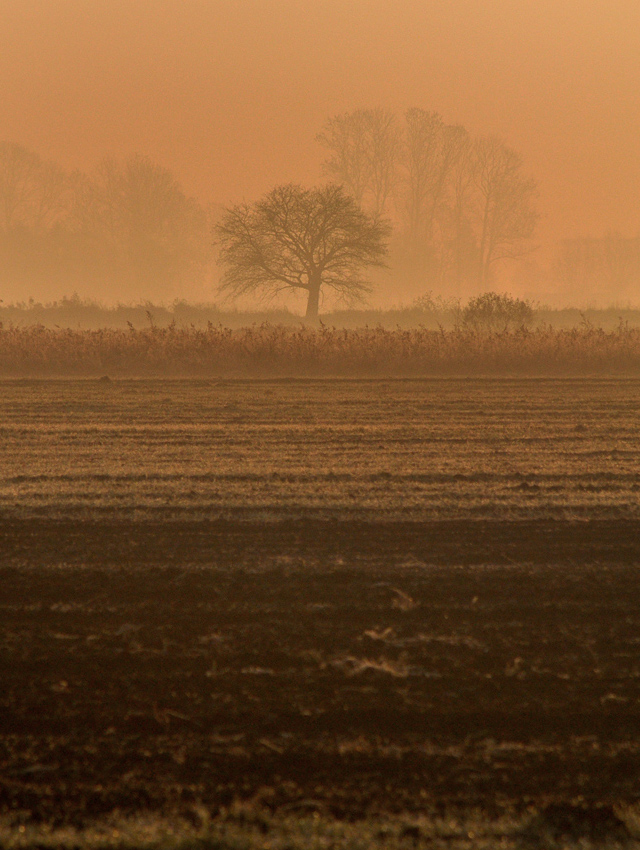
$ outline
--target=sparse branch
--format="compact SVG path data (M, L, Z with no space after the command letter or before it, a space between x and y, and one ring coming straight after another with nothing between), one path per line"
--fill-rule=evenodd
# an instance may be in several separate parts
M324 164L325 173L338 183L342 184L359 205L377 215L384 214L398 178L397 166L401 135L395 115L387 110L377 109L361 109L335 116L326 122L323 132L317 135L317 140L330 154Z
M487 283L491 266L500 259L521 257L531 250L528 241L533 235L539 217L535 204L538 194L536 181L523 176L521 157L497 138L479 139L475 145L474 180L479 199L479 230L480 234L477 281L483 285Z
M383 266L390 227L379 219L363 212L340 185L329 184L319 189L308 190L296 185L278 186L254 205L242 205L229 208L216 228L216 236L220 260L226 269L219 289L234 296L256 293L271 293L288 289L302 289L308 292L307 317L316 318L322 288L326 287L351 298L361 298L370 291L370 285L359 274L364 267Z

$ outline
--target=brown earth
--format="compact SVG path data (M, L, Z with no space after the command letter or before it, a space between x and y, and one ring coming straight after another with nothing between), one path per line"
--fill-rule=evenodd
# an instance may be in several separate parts
M640 381L428 381L112 381L2 382L0 402L0 808L13 823L83 824L110 812L190 813L199 802L215 813L237 798L287 813L316 811L345 818L480 807L487 815L529 806L634 804L640 793Z
M0 523L0 810L18 822L83 823L110 811L186 812L197 802L214 811L240 797L280 810L317 810L342 817L480 806L485 812L571 800L619 804L637 801L640 790L640 521L633 519L586 521L284 521L277 522L201 521L51 520L6 516Z

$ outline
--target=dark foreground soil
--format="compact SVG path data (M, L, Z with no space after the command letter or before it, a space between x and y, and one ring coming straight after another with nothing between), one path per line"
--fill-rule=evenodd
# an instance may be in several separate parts
M0 524L0 811L17 822L84 823L112 811L184 813L199 802L214 813L236 799L254 800L275 810L316 810L342 817L480 806L484 811L570 800L616 804L637 802L640 791L640 523L630 520L590 522L433 522L429 523L281 522L79 523L8 519Z

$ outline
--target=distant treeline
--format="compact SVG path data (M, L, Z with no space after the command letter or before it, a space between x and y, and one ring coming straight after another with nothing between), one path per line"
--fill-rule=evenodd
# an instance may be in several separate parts
M640 234L631 237L610 231L602 235L561 240L555 247L546 271L535 262L535 250L532 240L539 217L537 181L527 174L521 155L498 138L476 138L463 126L447 124L439 113L413 107L401 115L379 108L358 110L330 117L317 139L328 154L323 164L326 175L344 185L364 209L383 215L394 223L390 265L403 279L427 282L441 291L472 292L495 284L499 267L503 260L534 257L533 269L550 285L574 297L578 294L598 299L634 297L640 290ZM519 267L526 278L526 264Z
M520 155L498 139L475 138L463 127L447 124L438 113L411 108L401 117L381 109L357 110L330 118L317 138L325 151L324 169L327 179L341 184L365 210L387 218L393 226L388 259L391 274L377 282L388 290L419 292L423 285L444 293L471 293L496 284L503 261L521 259L519 270L529 292L537 282L547 290L596 300L637 297L640 287L640 238L611 233L591 238L578 238L559 242L544 269L529 257L538 216L536 182L526 174ZM89 171L67 170L18 144L0 140L0 292L63 292L102 293L108 300L151 297L160 300L182 293L214 291L218 276L212 230L222 213L220 205L206 207L188 194L169 170L141 154L122 161L107 159ZM512 262L513 281L519 279Z
M569 330L546 326L497 331L465 324L449 329L364 327L356 330L323 326L319 328L264 325L234 329L209 324L206 328L149 325L143 328L87 330L49 329L40 326L12 327L0 329L0 377L83 377L308 378L344 377L349 378L455 376L640 376L640 328L621 323L616 329L606 330L586 324Z
M146 157L137 155L123 162L107 159L90 172L70 171L15 143L0 141L0 284L24 287L25 292L55 285L124 297L128 293L142 294L152 291L163 297L179 288L206 280L212 257L212 243L208 211L186 194L170 171Z
M431 281L443 290L484 288L494 280L495 268L502 260L520 258L529 253L538 218L536 181L526 173L521 155L498 138L477 138L461 125L448 125L439 113L411 107L401 116L383 108L359 109L330 117L317 139L325 149L324 173L342 185L364 209L394 222L390 264L410 279Z

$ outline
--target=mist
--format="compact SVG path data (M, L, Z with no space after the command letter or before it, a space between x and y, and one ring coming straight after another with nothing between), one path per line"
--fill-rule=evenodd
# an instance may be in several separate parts
M76 267L76 276L50 274L40 259L37 274L28 269L2 274L3 301L57 298L72 292L104 301L214 300L219 275L207 253L207 235L217 210L243 201L252 202L279 184L317 185L326 180L327 150L318 140L331 117L380 108L402 118L410 108L438 114L447 126L462 126L474 138L497 138L521 156L524 177L536 181L538 218L527 256L503 266L490 286L551 303L637 301L637 274L611 278L607 247L614 243L618 265L633 267L640 226L638 191L640 184L640 9L632 2L464 2L445 3L355 0L347 5L329 0L314 6L294 0L247 0L241 4L159 0L37 3L2 0L0 140L22 147L67 175L88 176L95 186L107 160L120 174L137 158L165 171L202 237L199 271L158 280L158 275L105 272ZM489 285L468 284L457 290L441 278L401 273L396 264L389 273L377 275L370 303L381 306L410 302L427 291L469 297Z
M103 850L326 848L341 850L633 848L640 838L640 0L0 0L0 848Z

